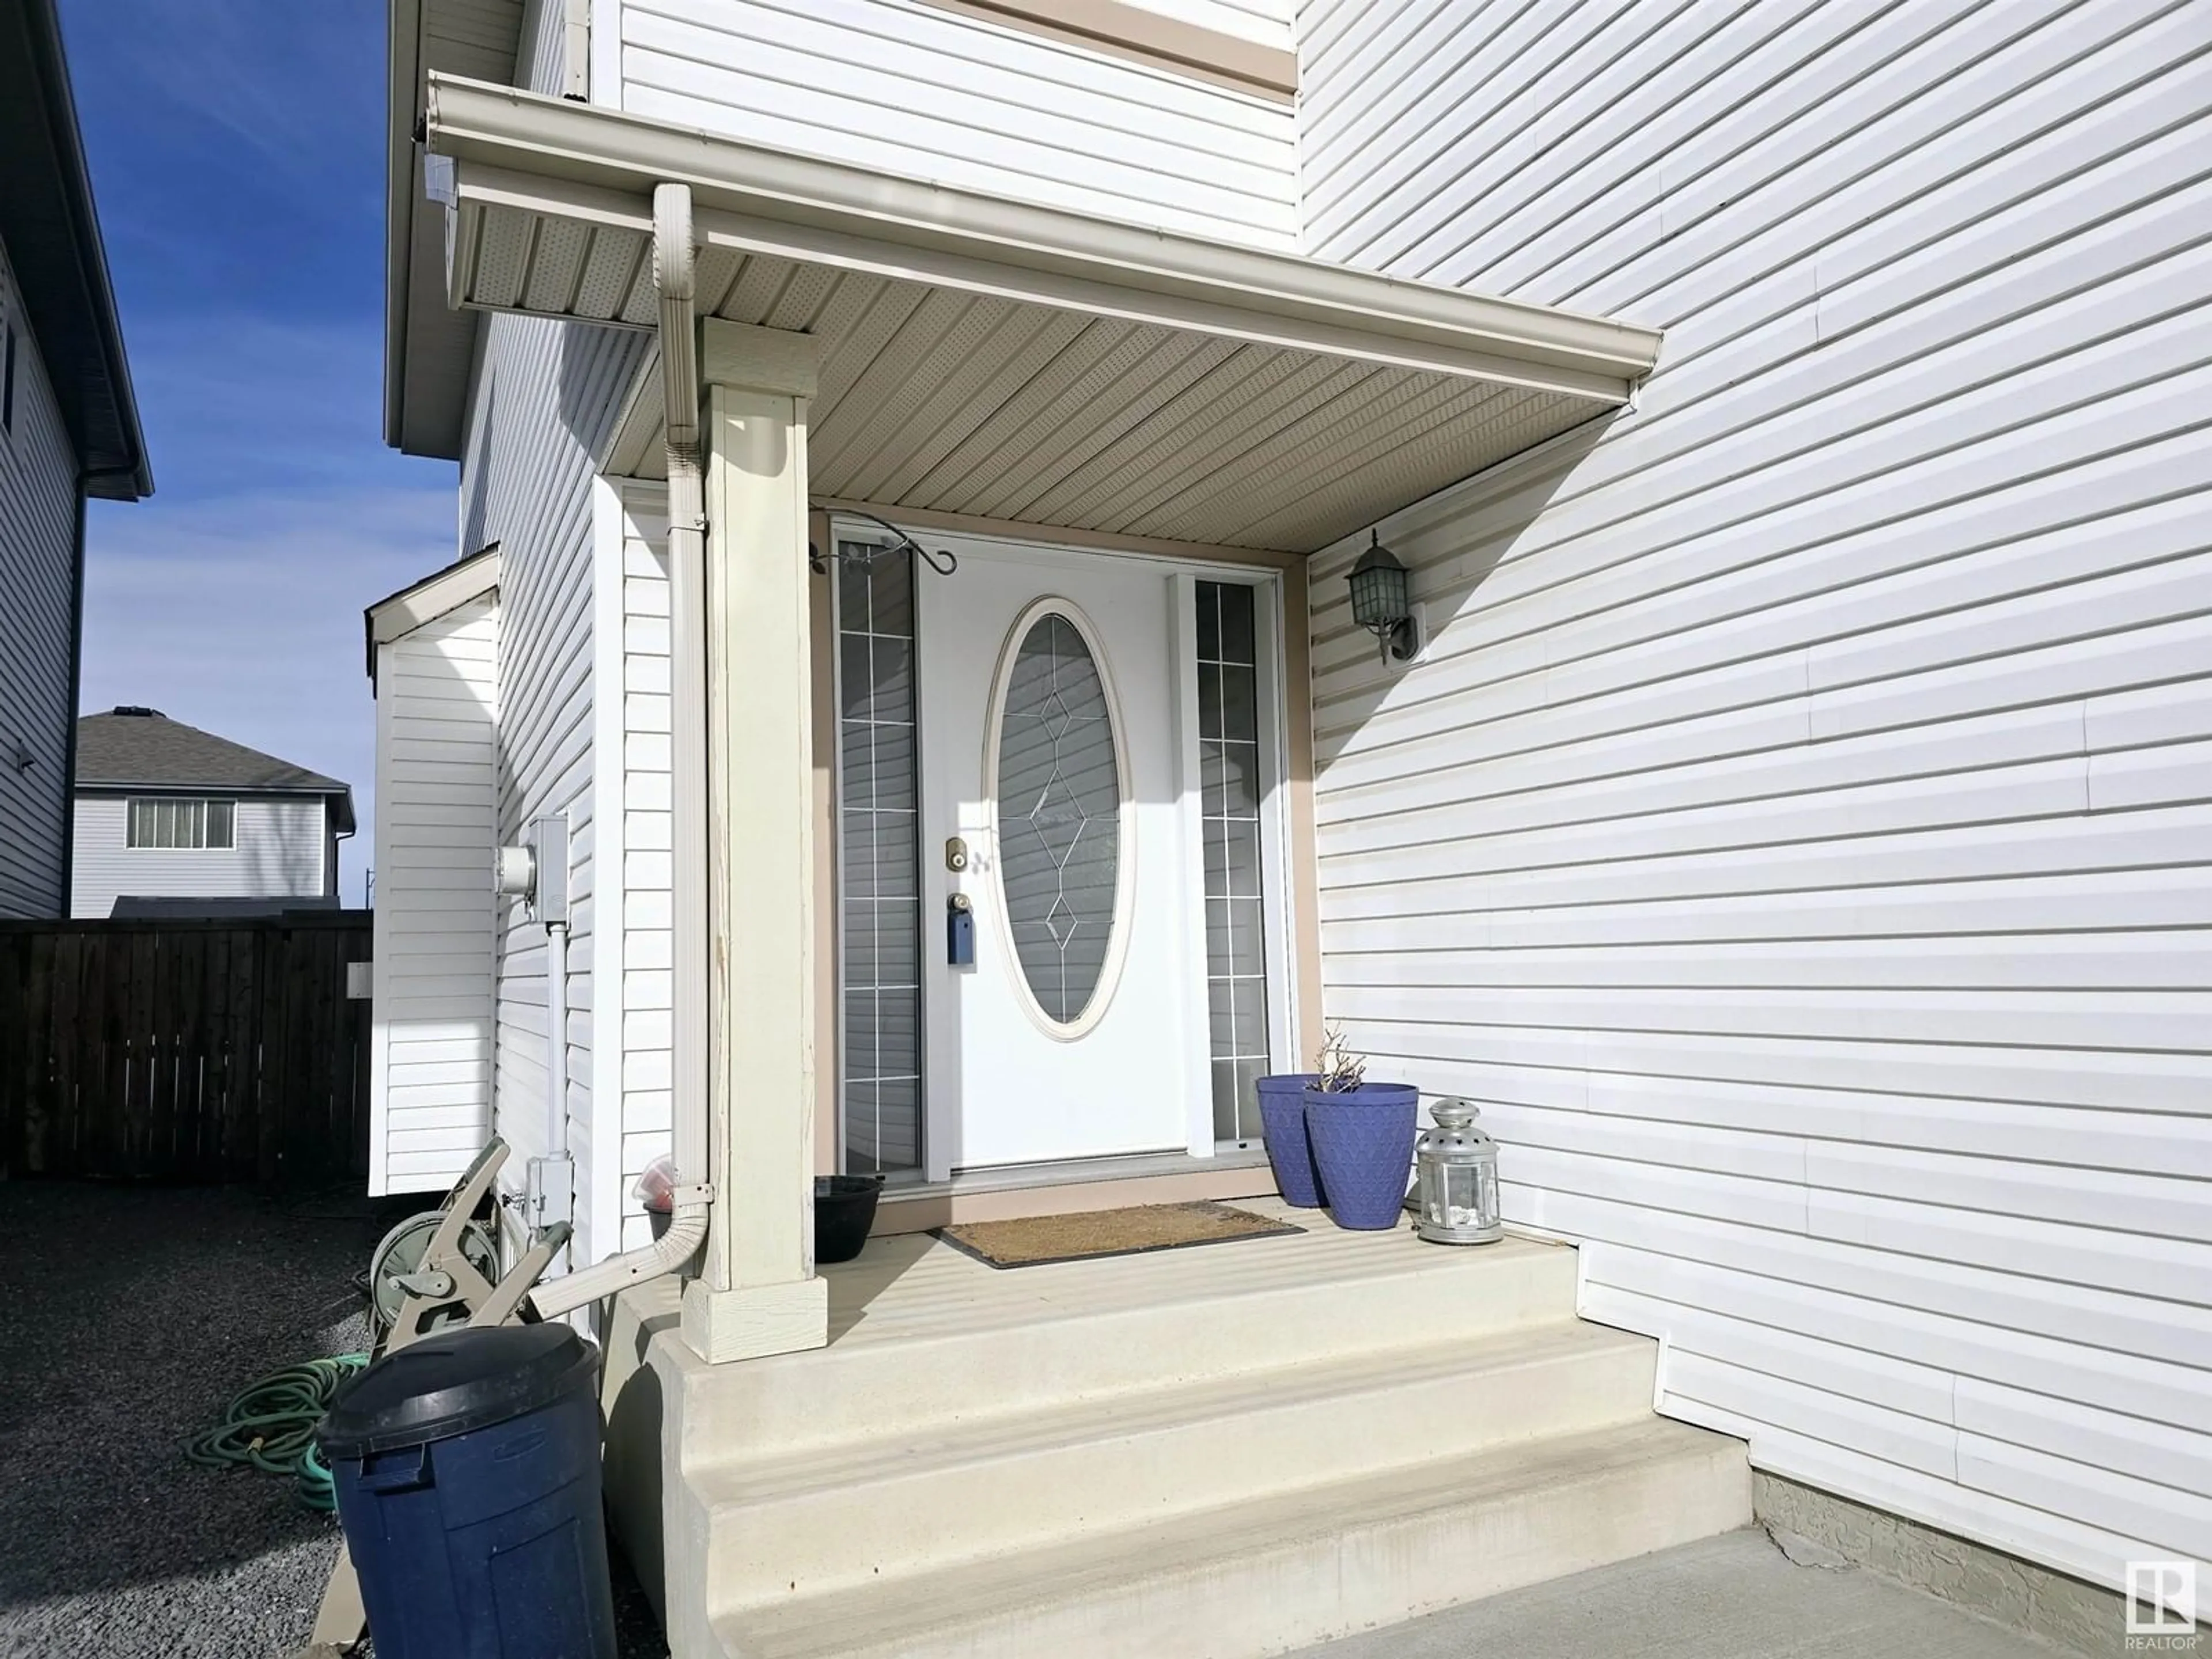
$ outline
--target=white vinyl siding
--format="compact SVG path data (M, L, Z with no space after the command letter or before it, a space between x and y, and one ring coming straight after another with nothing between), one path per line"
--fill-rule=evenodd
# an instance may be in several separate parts
M230 898L293 898L312 902L330 896L325 803L321 797L235 797L234 845L228 848L135 848L128 845L130 796L81 793L75 808L72 915L80 918L106 918L118 897Z
M624 483L618 498L621 647L604 655L604 674L620 681L619 753L603 757L602 767L618 770L623 803L622 969L613 1011L620 1029L619 1070L622 1150L617 1200L626 1246L649 1242L649 1226L631 1188L648 1163L672 1149L672 811L671 656L665 486Z
M493 82L509 80L518 62L518 41L522 40L526 12L537 0L441 0L421 9L426 61L447 72ZM526 46L521 61L528 64Z
M592 1236L594 1127L592 1110L593 942L598 929L593 735L592 460L651 336L532 318L499 314L484 318L461 473L462 551L497 541L501 550L498 837L503 845L521 842L533 817L566 811L569 820L568 1135L577 1176L574 1261L586 1263L610 1252L612 1243ZM497 906L495 1125L514 1151L507 1170L514 1185L546 1143L546 933L516 899Z
M1296 243L1294 118L1289 106L911 0L625 0L621 9L623 98L626 110L771 146L1019 199L1285 250Z
M1586 1314L1663 1339L1661 1409L1748 1438L1756 1464L2112 1585L2130 1557L2212 1557L2212 37L2201 7L2113 0L1703 7L1479 3L1388 9L1343 0L1301 8L1306 234L1317 255L1664 327L1662 362L1631 411L1396 516L1382 534L1411 566L1435 636L1421 665L1387 676L1343 603L1353 539L1315 561L1313 628L1326 1006L1387 1076L1478 1098L1499 1139L1508 1218L1582 1241Z
M0 626L0 918L53 917L64 913L70 738L76 689L72 678L76 586L74 564L78 506L76 458L5 253L0 246L0 329L12 329L15 337L13 421L0 438L0 592L6 596L5 623Z
M568 58L568 52L567 13L572 0L527 0L524 5L514 80L516 85L537 92L560 96L567 88Z
M429 1190L450 1187L483 1146L490 1131L495 899L491 886L499 786L496 759L499 622L495 597L473 600L379 647L376 720L376 888L374 914L370 1194Z

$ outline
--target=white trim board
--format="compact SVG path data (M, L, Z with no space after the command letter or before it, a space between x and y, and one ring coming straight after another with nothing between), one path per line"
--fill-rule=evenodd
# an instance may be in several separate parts
M371 679L375 678L375 647L395 641L479 598L495 592L500 583L501 561L497 543L367 607L364 615L368 640Z

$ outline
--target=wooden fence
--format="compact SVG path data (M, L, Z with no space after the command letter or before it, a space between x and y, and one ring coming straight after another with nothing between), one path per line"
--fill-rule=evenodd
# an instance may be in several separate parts
M366 1176L370 1002L347 998L347 963L368 960L372 939L368 912L336 911L252 921L0 921L0 1174L294 1184Z

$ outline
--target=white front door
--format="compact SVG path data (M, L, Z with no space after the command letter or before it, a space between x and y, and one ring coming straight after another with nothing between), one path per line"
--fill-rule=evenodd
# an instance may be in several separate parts
M1186 811L1175 579L1156 564L1103 556L969 544L952 577L924 576L915 585L921 768L920 818L926 1165L932 1179L957 1169L1185 1149L1206 1111L1207 986L1197 848ZM951 918L963 905L972 927L972 951L956 948Z

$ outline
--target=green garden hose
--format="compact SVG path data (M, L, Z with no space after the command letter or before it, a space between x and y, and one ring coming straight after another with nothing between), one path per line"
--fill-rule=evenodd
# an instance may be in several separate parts
M219 1425L190 1437L183 1449L190 1461L210 1468L244 1463L268 1473L294 1476L296 1498L305 1508L328 1513L334 1506L331 1474L314 1443L314 1430L343 1384L368 1363L368 1354L356 1352L300 1362L258 1379L230 1400Z

